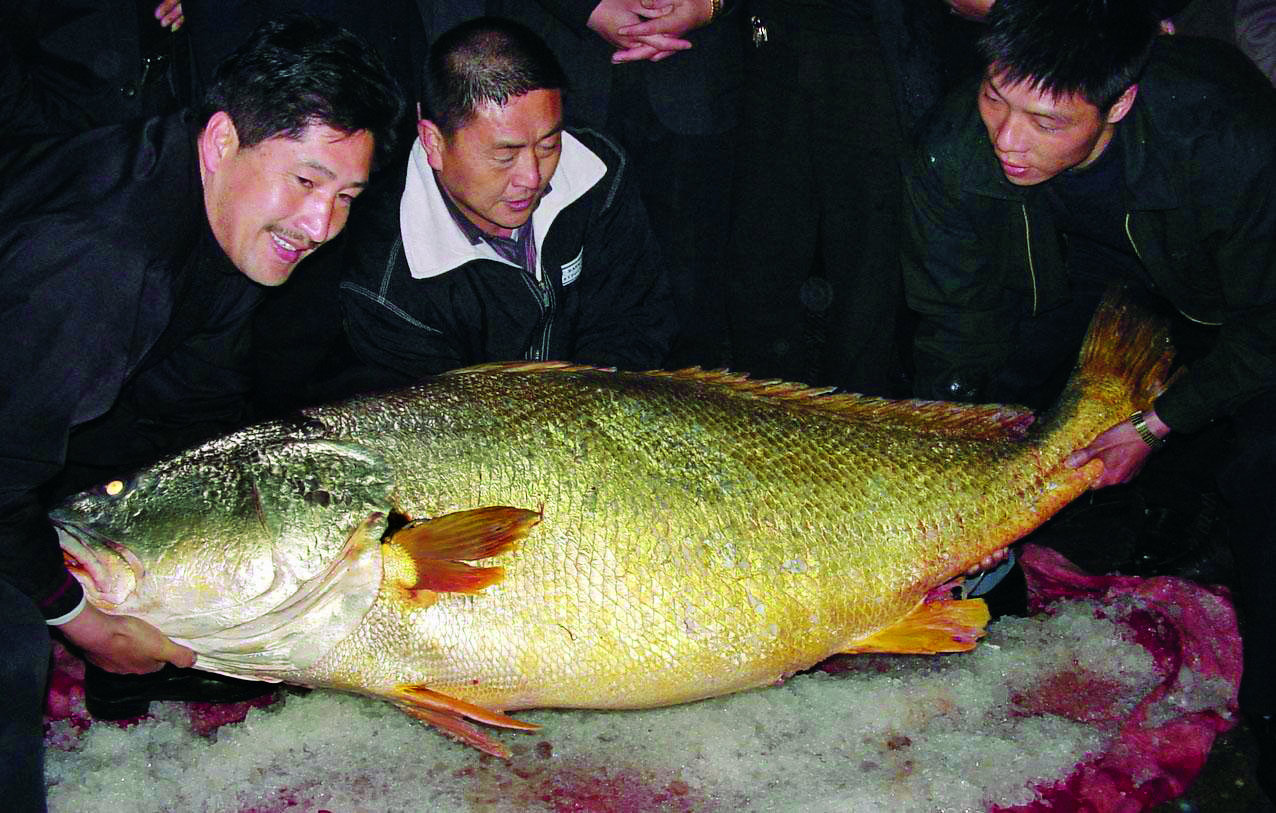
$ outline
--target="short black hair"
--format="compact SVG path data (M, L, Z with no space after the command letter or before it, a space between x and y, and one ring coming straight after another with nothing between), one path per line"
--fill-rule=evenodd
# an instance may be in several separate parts
M365 130L374 137L376 165L394 152L396 127L406 106L400 89L376 51L351 32L330 21L310 15L294 14L267 21L217 66L202 103L201 121L204 125L215 112L225 111L233 121L241 147L251 147L277 135L299 139L310 125L325 125L348 135Z
M996 0L986 18L987 31L978 42L988 70L1012 84L1029 83L1037 90L1057 97L1076 94L1095 105L1104 116L1126 90L1139 79L1160 28L1159 6L1149 0Z
M566 91L568 84L566 75L552 51L536 34L521 24L500 17L482 17L464 22L441 35L431 48L422 79L424 114L449 138L471 119L478 107L489 102L502 107L510 99L539 89Z

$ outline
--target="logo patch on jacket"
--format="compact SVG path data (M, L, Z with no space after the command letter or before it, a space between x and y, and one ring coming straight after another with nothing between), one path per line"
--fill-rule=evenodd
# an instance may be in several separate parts
M581 272L583 264L583 246L579 254L572 260L562 266L561 273L562 285L566 286L574 282L579 276Z

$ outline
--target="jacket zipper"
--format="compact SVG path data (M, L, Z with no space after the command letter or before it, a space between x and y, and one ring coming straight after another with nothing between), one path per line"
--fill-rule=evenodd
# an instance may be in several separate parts
M1141 253L1133 237L1131 226L1131 221L1132 213L1127 212L1124 223L1124 227L1125 233L1131 245L1137 259L1146 266ZM1185 312L1176 303L1175 308L1183 317L1195 323L1207 326L1221 326L1222 322L1214 322L1198 319Z
M1021 203L1021 209L1023 217L1025 230L1025 240L1027 252L1028 266L1032 288L1032 316L1038 315L1038 290L1037 281L1033 259L1033 252L1031 243L1030 224L1026 204Z
M525 282L526 280L538 305L544 325L541 332L539 343L533 343L528 352L528 360L543 361L548 357L552 327L552 316L546 317L547 312L552 314L554 301L552 285L543 279L539 273L534 276L525 272Z

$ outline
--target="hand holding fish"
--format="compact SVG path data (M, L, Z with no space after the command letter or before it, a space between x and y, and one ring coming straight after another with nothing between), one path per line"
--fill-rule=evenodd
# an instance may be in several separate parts
M195 661L194 651L173 642L150 624L133 616L108 614L89 604L80 615L59 627L66 638L81 649L88 660L107 671L128 674L139 674L157 671L169 662L179 667L191 667Z
M1125 420L1106 430L1087 446L1072 453L1065 462L1069 468L1079 468L1095 458L1100 459L1104 464L1104 469L1100 477L1092 483L1091 490L1128 482L1141 470L1153 448L1139 433L1131 421ZM1151 409L1142 413L1148 429L1158 438L1164 438L1171 430Z

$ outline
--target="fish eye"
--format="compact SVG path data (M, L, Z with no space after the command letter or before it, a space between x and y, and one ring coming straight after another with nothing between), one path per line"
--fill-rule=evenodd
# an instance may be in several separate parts
M116 497L121 495L131 489L131 484L124 480L115 479L100 486L95 490L99 493L109 497Z

